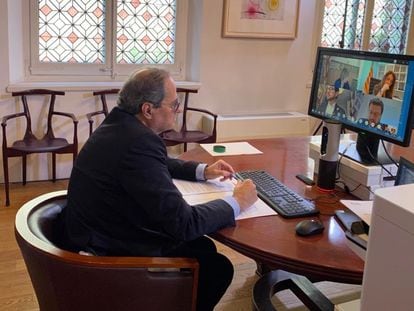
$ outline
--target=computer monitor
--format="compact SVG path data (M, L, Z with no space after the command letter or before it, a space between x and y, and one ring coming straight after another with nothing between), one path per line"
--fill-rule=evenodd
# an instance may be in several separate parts
M395 181L395 186L409 184L414 183L414 163L411 162L403 157L400 157L398 170L397 173Z
M414 121L413 114L414 99L413 95L414 75L414 56L389 54L319 47L317 53L312 85L308 114L324 120L331 119L340 121L344 127L359 134L356 145L350 146L341 146L344 155L365 164L386 164L391 162L388 156L382 153L379 144L380 139L404 146L408 146L410 142L411 132Z

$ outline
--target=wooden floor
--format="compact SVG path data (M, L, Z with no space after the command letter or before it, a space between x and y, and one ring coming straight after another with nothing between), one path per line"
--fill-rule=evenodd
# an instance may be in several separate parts
M14 221L15 215L18 209L22 204L35 197L41 194L53 191L67 189L67 180L62 180L55 183L49 182L30 182L25 186L18 184L12 184L10 193L11 207L5 207L4 192L3 187L0 187L0 296L0 310L5 311L20 311L39 310L35 295L23 260L14 237ZM238 311L251 310L251 290L252 286L257 279L255 272L256 267L254 261L240 254L221 244L217 243L218 249L228 257L233 262L235 269L235 275L232 283L225 295L215 309L215 311Z

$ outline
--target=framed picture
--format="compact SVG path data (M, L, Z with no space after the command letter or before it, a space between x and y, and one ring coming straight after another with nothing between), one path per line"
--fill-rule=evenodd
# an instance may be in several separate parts
M294 39L296 36L299 5L299 0L224 0L223 29L223 37L267 38L271 38Z

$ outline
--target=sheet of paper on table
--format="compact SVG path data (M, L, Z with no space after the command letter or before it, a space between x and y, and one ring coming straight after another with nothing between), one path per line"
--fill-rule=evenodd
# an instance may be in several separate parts
M217 179L211 180L204 182L194 182L174 179L173 181L176 186L183 195L184 198L188 204L193 205L204 203L215 199L219 199L232 194L234 186L233 182L228 180L221 182L218 177ZM246 210L242 211L236 219L237 220L248 218L266 216L278 214L259 198L251 207Z
M219 178L205 181L189 181L177 179L173 179L174 184L183 195L184 196L188 195L203 194L211 193L226 192L233 191L234 185L232 181L228 180L221 182Z
M247 142L234 142L230 143L220 143L204 144L199 145L211 155L214 156L230 156L239 155L258 154L262 154L262 152ZM224 146L226 151L222 152L216 152L212 149L217 145Z
M373 205L373 201L352 200L340 200L340 202L353 212L363 220L366 224L370 225L371 219L372 209Z

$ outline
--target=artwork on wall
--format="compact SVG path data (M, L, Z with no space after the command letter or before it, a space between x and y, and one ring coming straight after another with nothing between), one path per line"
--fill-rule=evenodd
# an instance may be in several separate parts
M299 5L299 0L224 0L223 29L223 37L267 38L271 38L294 39L296 36Z

